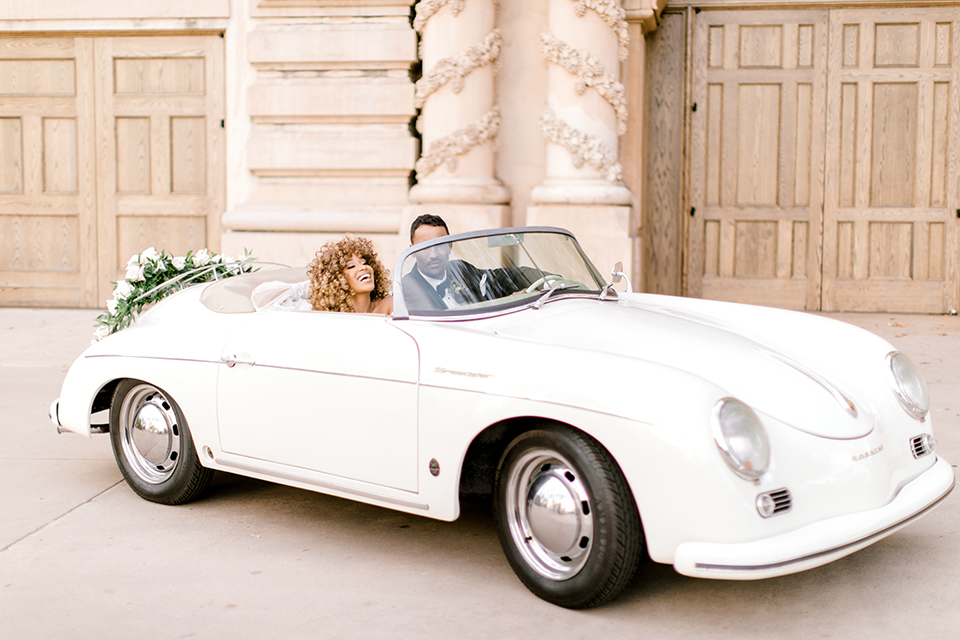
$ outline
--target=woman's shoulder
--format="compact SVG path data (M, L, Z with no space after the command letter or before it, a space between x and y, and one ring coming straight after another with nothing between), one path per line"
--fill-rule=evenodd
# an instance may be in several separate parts
M393 311L393 296L390 295L377 302L372 311L372 313L380 314L391 315Z

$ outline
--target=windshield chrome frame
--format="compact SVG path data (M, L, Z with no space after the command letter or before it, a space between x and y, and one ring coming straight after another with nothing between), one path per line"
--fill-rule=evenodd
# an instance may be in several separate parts
M517 234L548 233L566 236L570 238L582 258L599 282L605 282L605 280L584 252L573 233L565 229L547 226L531 226L527 227L509 227L481 230L448 235L409 246L398 257L392 274L394 303L393 320L413 318L441 321L476 319L510 313L533 306L537 299L529 301L525 304L490 310L488 312L478 311L461 314L442 314L432 315L410 314L403 299L402 288L402 268L408 257L417 252L437 245L454 243L459 241L486 237ZM567 294L556 295L552 300L563 299Z

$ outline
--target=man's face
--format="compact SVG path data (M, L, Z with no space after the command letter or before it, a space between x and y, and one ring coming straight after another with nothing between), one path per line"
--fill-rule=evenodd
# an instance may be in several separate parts
M415 257L419 271L426 276L438 280L443 279L449 259L451 245L443 244L416 253ZM422 225L415 230L413 237L413 244L416 244L448 235L443 227Z

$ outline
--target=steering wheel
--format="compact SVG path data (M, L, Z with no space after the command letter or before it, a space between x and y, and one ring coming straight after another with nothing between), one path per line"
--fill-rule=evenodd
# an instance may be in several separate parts
M547 274L539 278L531 284L525 289L525 293L531 293L539 287L549 282L557 281L558 280L562 280L561 276L551 274Z

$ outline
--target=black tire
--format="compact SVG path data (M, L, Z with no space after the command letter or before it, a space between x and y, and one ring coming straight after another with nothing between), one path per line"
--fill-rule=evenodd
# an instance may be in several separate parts
M500 462L496 475L495 506L499 538L505 554L514 571L527 588L542 599L563 607L577 609L593 607L618 595L632 580L644 555L644 540L640 518L632 495L619 467L604 448L583 433L564 425L546 424L520 435L509 445Z
M178 405L167 393L148 383L137 380L124 380L117 385L112 397L110 412L110 433L114 455L125 480L132 490L146 500L171 505L182 504L195 498L205 489L214 472L201 465L186 421Z

